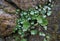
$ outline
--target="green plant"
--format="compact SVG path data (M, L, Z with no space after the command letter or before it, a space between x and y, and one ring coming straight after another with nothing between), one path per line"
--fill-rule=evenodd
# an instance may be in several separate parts
M50 36L48 36L43 32L39 32L38 30L34 29L36 25L38 25L43 26L44 30L47 30L47 26L48 22L46 18L48 16L50 16L52 11L51 10L52 6L51 5L51 0L49 0L49 4L48 1L44 6L40 5L35 8L31 8L25 11L23 9L22 11L18 10L16 12L18 16L19 14L19 17L16 22L17 24L16 25L15 32L17 29L19 36L20 34L21 38L24 38L26 34L27 35L25 32L29 31L31 34L31 35L35 35L39 33L40 36L48 37ZM23 39L20 41L28 41L24 39ZM49 40L46 40L44 37L44 41L47 41Z

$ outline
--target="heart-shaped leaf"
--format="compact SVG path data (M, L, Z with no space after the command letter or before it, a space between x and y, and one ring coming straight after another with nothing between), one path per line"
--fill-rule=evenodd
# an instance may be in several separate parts
M39 16L36 18L38 23L41 24L43 21L41 16Z
M46 26L48 23L47 19L43 19L43 22L41 24L42 26Z
M25 20L23 23L23 31L27 31L30 26L30 23L29 22Z

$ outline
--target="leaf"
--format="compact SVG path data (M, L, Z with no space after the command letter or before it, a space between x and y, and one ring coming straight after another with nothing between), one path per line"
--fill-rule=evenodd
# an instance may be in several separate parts
M15 11L19 12L21 10L18 9Z
M30 26L30 23L29 22L25 20L23 23L23 31L27 31Z
M15 36L15 40L18 41L21 39L17 36Z
M35 14L39 14L39 11L35 10L34 12Z
M35 16L32 16L32 19L36 19Z
M25 34L22 30L18 30L18 34L22 36L20 37L24 37L25 35Z
M48 16L44 15L43 14L43 18L46 18Z
M23 39L25 38L21 39L21 41L27 41L27 39Z
M31 35L36 35L37 34L37 30L31 30Z
M47 41L44 37L44 40L42 41Z
M19 29L20 29L21 25L16 25L16 28Z
M47 30L47 26L44 26L44 29Z
M37 17L37 21L40 25L43 21L41 16L40 16Z
M45 14L46 12L46 10L41 10L41 14Z
M18 30L18 34L21 35L22 33L22 31L20 30Z
M32 15L34 15L34 12L32 11L29 13Z
M24 15L27 15L27 12L23 12Z
M47 14L47 16L50 16L52 12L53 11L48 11Z
M41 36L45 36L46 35L42 32L39 32L40 37Z
M51 36L46 36L47 39L51 38L49 37Z
M52 2L52 0L49 0L49 2Z
M46 26L48 23L47 19L43 19L43 23L41 23L42 26Z
M22 31L21 38L25 36L25 33L23 32Z

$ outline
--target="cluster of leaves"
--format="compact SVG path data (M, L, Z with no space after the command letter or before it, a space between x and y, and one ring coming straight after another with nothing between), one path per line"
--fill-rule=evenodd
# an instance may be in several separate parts
M42 5L44 6L40 5L34 8L31 8L25 11L23 9L20 13L20 10L17 10L17 15L18 13L19 17L16 22L17 22L16 26L15 31L17 30L19 35L23 38L21 41L28 41L22 37L25 37L26 36L26 32L30 32L31 35L36 35L38 32L38 30L34 29L36 25L38 25L43 26L44 30L47 30L47 26L48 22L46 18L46 16L50 16L52 11L51 10L52 5L51 4L51 0L48 1L50 2L48 2L44 5ZM40 37L41 36L45 36L49 38L49 36L46 36L46 34L42 32L39 32ZM46 39L43 40L46 41Z

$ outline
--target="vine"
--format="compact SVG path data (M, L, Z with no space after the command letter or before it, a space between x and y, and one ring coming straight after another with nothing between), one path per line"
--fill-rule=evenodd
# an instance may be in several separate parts
M25 37L29 31L29 34L34 35L38 34L38 35L46 37L44 39L44 41L49 41L50 37L51 36L47 33L45 33L35 29L33 28L37 28L34 26L42 26L42 29L43 27L46 32L47 28L48 22L46 18L46 17L51 15L52 11L51 8L53 7L52 2L53 1L49 0L46 4L43 5L39 5L34 8L31 8L25 11L24 10L20 11L19 9L16 10L16 14L20 16L19 17L16 22L17 23L16 26L15 30L13 30L18 32L18 33L21 37L21 41L27 41L27 39ZM27 33L26 34L26 32L27 32Z

